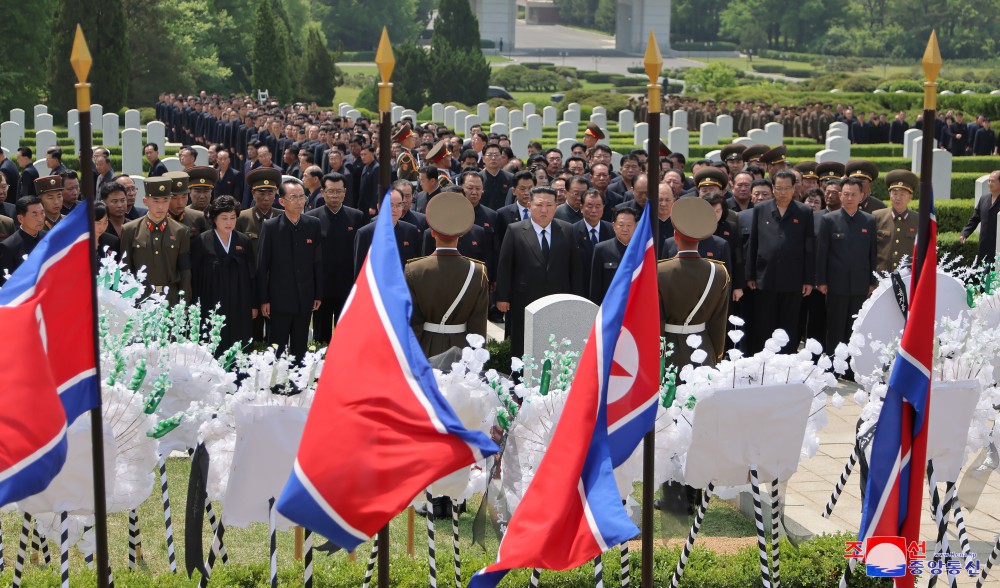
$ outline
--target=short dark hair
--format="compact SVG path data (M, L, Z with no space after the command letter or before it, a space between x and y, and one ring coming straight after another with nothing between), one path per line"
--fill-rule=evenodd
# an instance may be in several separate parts
M442 188L442 193L448 192L457 193L461 194L461 195L465 196L465 191L463 187L458 185L449 185Z
M803 193L802 198L803 203L809 197L814 196L819 197L823 201L825 197L825 194L823 190L819 188L810 188Z
M604 194L597 190L591 188L586 191L581 199L581 203L585 201L587 197L597 196L601 199L602 204L606 202Z
M530 193L530 200L534 201L536 194L544 194L551 195L554 200L557 196L557 192L553 189L547 186L540 186L532 189Z
M618 217L624 214L627 215L632 216L635 221L638 222L638 214L633 208L628 207L619 208L614 210L613 221L617 221Z
M536 183L536 179L531 172L526 170L523 170L514 174L512 183L515 187L521 180L530 180L534 186Z
M94 220L99 221L103 219L108 216L108 210L107 205L103 202L99 201L94 203L93 207L94 215Z
M21 216L26 215L29 207L36 204L41 205L41 200L36 196L23 196L17 200L15 206L17 215Z
M494 148L502 152L502 150L499 144L497 143L488 143L483 149L483 154L485 155L487 151L488 151L492 148Z
M790 179L793 186L797 183L798 179L791 169L784 169L779 171L774 174L772 179L775 183L777 179Z
M574 184L581 184L585 185L587 190L590 190L592 187L591 181L582 176L574 176L567 184L567 190Z
M210 203L205 212L207 220L211 223L222 213L233 212L238 215L240 210L239 204L231 195L221 195Z
M50 147L47 151L47 155L53 157L61 162L61 157L62 159L63 154L61 149L57 147Z
M344 184L345 188L347 187L346 177L342 174L335 172L331 172L322 176L322 185L325 186L326 182L331 182L335 183L339 182Z
M588 165L585 159L579 156L571 156L564 161L564 168L569 170L569 164L573 162L579 161L579 162L583 163L585 173L588 169Z
M751 186L751 190L758 187L762 186L766 187L773 192L773 186L770 180L765 178L763 179L757 179L752 182Z
M482 176L476 171L463 171L458 178L458 185L463 185L470 176L474 176L478 178L482 179Z
M864 182L859 178L851 176L846 178L841 181L841 188L845 187L849 185L858 187L864 193Z
M156 152L158 152L158 145L154 142L149 142L144 145L144 149L148 147L152 147L152 149Z
M101 201L105 200L110 194L117 191L126 192L126 187L119 183L113 181L106 183L101 186L99 197Z
M16 152L21 155L30 159L33 154L31 148L27 147L19 147Z
M60 175L64 180L78 180L79 176L76 171L71 169L67 169L67 171L61 173Z
M439 176L439 170L437 167L430 165L426 165L418 168L418 173L426 176L427 180L438 180Z

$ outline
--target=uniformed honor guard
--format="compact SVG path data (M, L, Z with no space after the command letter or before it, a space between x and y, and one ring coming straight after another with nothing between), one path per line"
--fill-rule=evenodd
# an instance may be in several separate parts
M777 172L788 168L786 157L787 151L787 147L783 145L778 146L770 149L761 155L759 161L766 166L766 171L769 178L773 180L774 176Z
M263 222L277 216L278 211L273 207L281 177L280 171L273 168L261 168L251 171L247 176L247 185L250 187L255 207L241 211L238 220L236 230L247 235L251 240L255 255L258 248L258 240Z
M174 305L180 301L182 291L185 302L191 302L192 296L190 245L191 233L187 226L168 217L171 195L171 178L159 178L147 178L145 182L146 195L142 201L148 210L145 216L127 223L123 226L120 245L126 266L136 275L141 268L145 268L145 279L146 293L165 293L168 303Z
M410 152L415 158L417 155L414 151L417 145L418 139L418 135L414 132L412 128L408 123L404 123L392 137L393 142L398 143L408 152Z
M698 348L707 353L700 365L713 366L721 359L724 350L729 294L730 278L723 263L702 258L698 252L698 243L712 236L717 228L717 221L712 206L702 198L682 198L674 204L671 215L678 252L677 257L658 262L658 286L662 325L662 331L667 342L673 344L673 354L666 359L679 370L689 363L694 350L687 343L688 335L697 334L702 338Z
M754 144L756 145L751 145L744 150L742 156L748 167L752 165L761 165L761 157L771 149L768 145L760 144Z
M605 134L599 126L595 123L589 122L585 131L582 137L582 141L588 150L592 148L601 140L605 138Z
M44 226L45 230L51 230L64 216L61 212L63 201L62 193L64 186L64 180L62 176L58 175L50 175L34 179L35 193L41 201L44 214Z
M209 229L203 213L188 206L189 200L189 187L190 177L187 172L177 171L168 172L163 176L171 181L170 187L171 193L168 212L171 219L188 227L194 236Z
M881 209L886 208L886 204L881 200L872 196L872 184L879 174L879 170L876 164L870 161L860 160L849 160L845 167L845 172L848 177L856 178L862 181L863 189L862 200L859 207L861 211L868 213Z
M437 167L439 171L439 185L442 180L441 176L447 177L450 167L447 161L450 157L451 153L448 148L448 144L446 140L441 140L436 143L428 152L426 156L425 164Z
M907 170L893 170L886 175L885 181L889 191L891 207L877 210L872 213L876 220L877 236L877 269L881 272L891 272L896 269L903 256L912 256L918 229L918 215L907 207L916 191L919 181L917 175Z
M436 244L436 250L431 255L411 260L406 264L405 274L414 304L411 325L427 357L442 353L453 347L465 347L467 334L486 336L489 287L485 266L482 262L461 256L457 250L458 239L473 227L475 215L472 205L464 195L456 192L444 192L430 202L427 209L427 221Z

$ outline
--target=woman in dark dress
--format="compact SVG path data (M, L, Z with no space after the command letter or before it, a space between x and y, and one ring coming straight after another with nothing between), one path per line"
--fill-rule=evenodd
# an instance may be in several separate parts
M105 203L98 201L94 205L95 231L98 255L99 258L112 256L116 259L120 259L120 241L118 237L111 233L107 232L109 224L109 220L107 207Z
M235 231L239 208L234 198L225 194L212 202L206 211L208 220L215 229L192 238L191 246L192 262L192 287L194 297L206 311L219 305L218 312L225 317L225 325L221 333L221 342L216 352L219 356L228 350L238 341L244 350L248 350L253 337L252 322L258 312L253 281L255 273L255 262L251 241L246 235Z

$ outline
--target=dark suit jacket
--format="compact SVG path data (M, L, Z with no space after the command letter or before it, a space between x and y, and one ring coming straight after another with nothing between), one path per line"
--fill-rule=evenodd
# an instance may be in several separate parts
M601 304L620 263L626 248L625 244L615 238L600 243L595 247L591 264L588 298L596 304Z
M594 246L591 241L589 232L590 228L583 219L572 225L575 243L580 250L581 268L585 287L589 287L591 276L591 264L594 252ZM610 222L602 220L599 224L598 235L599 242L610 240L615 238L613 228Z
M414 209L419 212L422 213L426 212L427 205L431 199L441 193L442 189L439 187L430 193L423 191L418 192L414 197Z
M0 173L3 173L5 177L10 190L14 187L18 185L19 177L18 167L10 157L6 157L0 167Z
M9 202L0 203L0 214L11 219L17 224L16 213L16 207L13 203Z
M727 272L731 270L733 265L732 258L732 252L729 241L719 236L714 235L699 242L698 249L699 255L703 258L721 262L725 265ZM677 256L678 251L674 237L670 237L664 241L662 249L660 253L660 259L669 259Z
M24 261L23 257L31 253L46 232L44 230L34 237L32 237L23 231L19 229L0 243L0 286L5 282L4 274L8 272L12 274Z
M491 282L494 278L495 268L493 264L495 257L492 238L486 234L483 228L474 224L469 231L458 239L457 249L462 256L483 262L487 271L487 277ZM431 231L424 231L421 238L421 255L426 256L433 254L436 249L436 244Z
M813 211L808 205L792 200L783 217L779 218L776 202L772 200L755 205L753 209L749 245L745 262L745 280L756 280L757 289L775 292L792 292L801 290L803 284L815 284L815 233L813 225Z
M369 209L378 209L379 197L379 163L376 161L369 166L363 166L361 172L356 206L352 206L365 214L366 218L370 218Z
M421 243L416 226L401 220L396 223L394 230L397 246L399 251L401 266L405 266L406 261L419 257ZM376 224L372 222L358 230L355 242L354 261L354 273L355 277L359 274L371 245Z
M271 312L294 314L312 312L313 300L321 300L323 296L324 276L322 260L322 226L317 218L302 214L297 224L292 224L285 213L264 222L259 236L256 284L257 288L257 299L260 304L271 303Z
M167 169L165 165L160 159L157 159L156 163L151 166L150 171L147 177L155 177L162 176L167 173Z
M356 235L365 224L364 214L357 210L343 205L336 215L325 205L310 211L306 215L319 219L321 228L324 284L324 298L331 300L339 300L341 306L353 286L355 277L354 266L354 247Z
M229 195L240 200L242 199L243 185L243 179L241 173L231 166L226 170L225 174L221 174L220 178L216 183L213 193L213 199L223 195Z
M852 219L844 210L840 210L821 216L819 235L817 241L816 284L829 286L829 294L852 295L867 295L869 286L878 284L874 273L877 267L877 243L876 222L874 216L859 210Z
M1000 208L1000 197L995 203L991 203L992 197L989 193L979 199L969 220L962 230L961 235L967 238L981 223L977 256L981 259L992 260L995 255L996 233L996 216Z
M21 173L17 186L16 193L17 198L30 195L35 195L34 180L39 177L38 170L32 165L28 165ZM8 188L8 199L12 201L16 199L10 198L11 188Z
M571 208L567 202L564 202L556 208L555 214L555 218L574 224L583 220L583 215L582 210L578 211Z
M511 224L522 221L521 207L515 203L510 205L504 206L496 210L497 215L495 235L496 239L496 250L499 251L508 228Z

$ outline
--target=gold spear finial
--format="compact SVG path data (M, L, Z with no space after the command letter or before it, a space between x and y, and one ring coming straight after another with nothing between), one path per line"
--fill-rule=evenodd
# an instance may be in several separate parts
M927 80L924 84L925 93L924 104L925 110L936 110L937 86L936 80L941 69L943 61L941 55L936 35L936 31L932 30L922 61L923 69Z
M387 112L391 110L391 91L392 85L389 81L395 65L395 60L388 34L387 28L383 27L382 35L380 40L375 59L381 78L381 83L379 83L379 108L380 112Z
M644 58L644 65L649 81L647 88L648 108L649 112L660 112L661 104L661 99L660 88L658 80L663 67L663 58L654 34L651 28Z
M82 29L78 23L71 53L70 61L78 80L76 85L77 91L78 109L82 111L90 108L90 84L86 82L93 60L85 39Z

